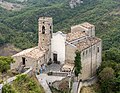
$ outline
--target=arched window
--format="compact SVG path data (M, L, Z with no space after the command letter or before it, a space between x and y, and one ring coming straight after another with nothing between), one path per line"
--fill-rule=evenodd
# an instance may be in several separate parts
M45 34L45 26L42 26L42 34Z

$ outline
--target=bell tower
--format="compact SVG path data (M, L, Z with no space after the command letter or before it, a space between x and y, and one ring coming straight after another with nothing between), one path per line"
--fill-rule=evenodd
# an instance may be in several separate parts
M50 52L51 48L51 41L53 30L53 22L52 17L40 17L38 21L38 28L39 26L38 32L39 38L38 45L41 50L49 50Z

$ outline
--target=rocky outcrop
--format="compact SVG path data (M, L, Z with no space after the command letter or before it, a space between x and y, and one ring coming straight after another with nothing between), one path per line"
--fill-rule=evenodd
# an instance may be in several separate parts
M75 8L76 6L81 4L82 3L84 2L81 0L70 0L69 4L71 8Z

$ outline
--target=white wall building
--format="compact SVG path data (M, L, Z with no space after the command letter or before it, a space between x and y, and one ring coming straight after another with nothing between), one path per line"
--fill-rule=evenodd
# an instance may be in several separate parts
M60 61L61 64L64 64L65 62L65 45L66 39L66 35L59 31L55 33L53 33L53 36L51 40L51 57L53 61ZM57 57L58 58L55 58L55 54Z

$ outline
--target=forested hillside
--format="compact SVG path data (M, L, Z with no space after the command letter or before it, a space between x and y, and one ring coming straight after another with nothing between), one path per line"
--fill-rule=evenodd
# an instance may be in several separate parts
M17 47L23 49L37 45L37 41L38 21L39 16L49 16L53 17L54 21L54 32L58 31L59 30L66 32L70 31L70 26L84 22L89 22L95 25L96 27L96 33L103 41L103 48L104 50L107 49L114 47L120 49L120 16L120 1L118 0L84 0L84 3L80 5L73 9L72 10L69 6L68 0L29 0L25 2L22 2L20 3L26 5L26 7L20 11L8 11L1 8L0 9L0 45L4 44L5 43L11 43L15 45ZM17 0L5 0L8 1L13 2L17 2Z
M96 89L96 93L120 93L120 41L120 0L83 0L83 3L72 9L70 8L69 4L69 0L5 0L5 1L13 3L17 3L25 6L21 9L23 10L17 11L9 11L0 7L0 47L3 47L4 44L10 45L8 43L13 44L11 45L21 49L25 49L31 47L36 46L38 41L38 18L41 16L48 16L53 17L54 23L54 32L58 31L62 31L65 33L69 32L71 26L82 23L83 22L90 22L90 23L95 25L96 27L96 35L102 39L103 43L103 55L101 67L98 70L98 80L97 85L98 83L98 88ZM16 86L18 82L16 80L13 85L8 87L13 87L17 88ZM29 83L30 82L26 82L25 84ZM4 61L1 62L4 64ZM14 48L13 46L12 49ZM3 55L3 50L2 53ZM1 66L2 68L2 63Z

